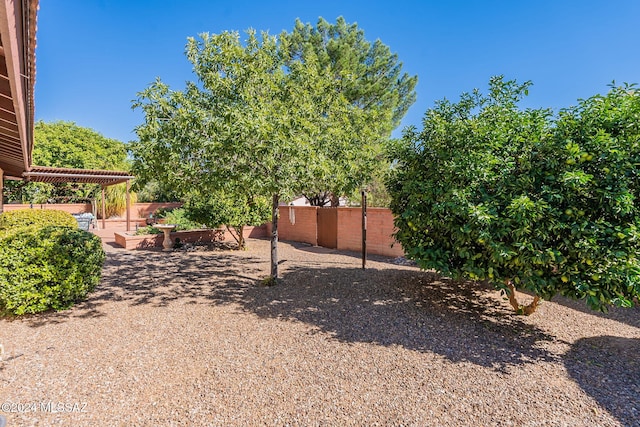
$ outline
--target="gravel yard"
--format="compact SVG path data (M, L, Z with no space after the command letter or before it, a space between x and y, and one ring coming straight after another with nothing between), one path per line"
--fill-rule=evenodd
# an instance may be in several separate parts
M0 415L7 418L7 426L134 426L283 425L552 426L640 426L640 308L613 310L606 315L589 311L583 303L559 299L543 303L532 317L513 316L498 292L473 283L457 284L410 266L395 265L383 257L370 260L364 272L358 255L281 242L279 246L282 280L275 288L258 286L269 271L267 240L249 240L249 251L173 252L109 250L102 282L88 300L67 311L0 322L0 340L5 350L0 367Z

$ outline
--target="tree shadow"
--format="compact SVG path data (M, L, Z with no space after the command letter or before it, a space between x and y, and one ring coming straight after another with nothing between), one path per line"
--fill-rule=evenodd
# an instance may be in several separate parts
M398 346L421 352L432 352L455 362L467 362L505 372L511 367L530 363L559 361L561 356L550 352L547 344L558 340L519 316L512 314L493 289L474 282L459 283L413 268L362 269L339 263L327 268L327 263L321 256L316 259L283 261L283 277L280 284L269 288L257 286L268 269L268 262L251 254L226 251L206 252L114 251L109 253L101 282L87 300L66 311L45 313L23 319L33 327L80 318L108 316L107 304L124 303L133 306L164 307L176 301L184 304L237 305L242 309L260 317L302 322L312 326L315 331L328 334L336 340L348 343L373 343L383 346Z
M316 254L338 254L347 257L362 260L362 252L349 251L333 248L328 248L320 246L314 246L308 243L289 241L283 241L298 250L305 252ZM367 262L371 261L388 264L400 265L394 261L399 257L395 257L382 255L367 253L366 258ZM410 260L405 260L406 265L413 265Z
M578 300L572 299L558 295L556 295L551 300L553 302L572 309L573 310L603 318L613 320L633 326L640 329L640 316L636 316L630 315L630 310L635 310L633 309L611 306L606 313L593 310L587 306L585 300ZM640 302L636 301L636 307L640 308Z
M349 343L365 342L386 346L399 346L421 352L433 352L455 362L469 362L505 373L510 366L547 361L558 361L560 356L549 353L544 344L556 339L521 318L511 314L492 289L473 282L458 283L433 274L412 269L386 269L322 268L305 266L291 268L285 273L279 285L269 288L247 288L240 301L244 309L261 317L303 322L314 326L318 332L330 334L336 340Z
M611 336L596 336L598 337L583 338L575 342L563 358L567 371L583 390L591 396L624 426L640 426L640 338L626 338Z
M169 253L158 251L119 251L107 253L108 259L103 269L101 282L85 301L79 302L70 310L44 313L22 317L32 328L46 324L63 322L73 318L83 318L100 317L105 315L101 307L109 302L124 302L134 306L149 305L155 307L163 307L175 301L180 301L190 304L206 303L211 304L227 304L237 301L248 287L255 286L259 280L261 271L259 264L263 261L253 257L235 255L231 252L200 252L196 255L179 251Z

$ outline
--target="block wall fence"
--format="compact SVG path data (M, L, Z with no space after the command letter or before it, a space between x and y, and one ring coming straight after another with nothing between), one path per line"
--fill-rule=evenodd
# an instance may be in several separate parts
M71 214L82 213L92 213L92 207L91 203L79 203L77 204L5 204L3 207L5 211L9 211L32 208L33 209L59 210L71 213ZM131 215L132 219L145 219L159 208L176 208L182 206L182 203L133 203L131 209ZM98 201L98 215L100 212L100 204Z
M329 208L290 206L280 206L280 215L278 223L278 232L280 240L303 242L318 246L318 231L317 209L329 209ZM404 252L400 244L396 242L392 235L395 229L393 222L393 216L390 210L385 208L367 208L367 253L388 256L404 256ZM362 236L361 232L362 224L362 213L360 208L339 207L331 209L337 209L337 249L358 252L362 250ZM268 234L272 231L269 223L267 227Z
M337 209L337 229L328 232L336 233L336 249L359 252L362 250L361 219L361 208L355 207L324 208L304 206L280 206L280 216L278 224L279 240L302 242L318 246L318 232L324 232L328 230L318 230L318 209ZM381 208L367 208L367 253L395 257L405 255L401 245L391 236L394 232L393 215L389 209ZM8 211L27 208L60 210L72 213L90 213L92 209L91 203L85 204L4 204L4 210ZM180 207L182 203L134 203L131 210L132 221L137 221L140 225L144 225L144 219L160 208L173 208ZM271 232L271 223L261 227L247 227L245 233L246 237L269 237Z

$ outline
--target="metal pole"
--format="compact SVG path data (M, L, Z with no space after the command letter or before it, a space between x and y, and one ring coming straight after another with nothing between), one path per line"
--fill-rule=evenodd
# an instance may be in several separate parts
M362 203L361 201L362 209L362 269L366 269L366 241L367 219L367 198L366 191L362 189L361 195L362 193Z
M278 237L278 230L279 208L279 195L274 193L272 201L272 223L271 240L270 244L271 248L271 278L273 284L277 283L278 277L278 253L277 249Z

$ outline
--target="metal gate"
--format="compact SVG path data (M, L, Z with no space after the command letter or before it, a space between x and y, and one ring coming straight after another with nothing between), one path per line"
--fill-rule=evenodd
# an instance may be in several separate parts
M338 213L337 208L323 208L317 208L317 245L328 248L337 248L337 219Z

